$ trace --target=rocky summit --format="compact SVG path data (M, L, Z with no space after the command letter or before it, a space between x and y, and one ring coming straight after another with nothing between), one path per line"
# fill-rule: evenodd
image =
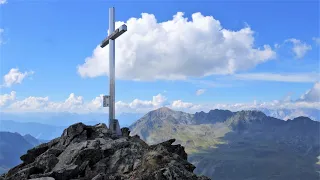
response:
M187 155L182 145L172 145L176 139L171 139L162 143L150 146L137 136L129 136L130 132L128 128L122 128L122 137L113 137L105 124L98 124L94 126L88 126L81 123L77 123L64 130L62 136L27 151L27 153L20 158L23 162L19 165L11 169L0 177L0 180L23 180L27 179L40 180L123 180L161 180L170 179L193 180L209 180L204 176L198 176L193 173L195 166L187 161Z

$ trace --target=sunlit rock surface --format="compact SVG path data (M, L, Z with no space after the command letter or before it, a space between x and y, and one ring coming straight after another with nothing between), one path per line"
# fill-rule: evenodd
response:
M93 126L87 126L81 123L77 123L67 128L60 137L29 150L26 155L20 156L23 163L9 170L7 174L2 175L0 179L11 180L22 180L26 179L43 180L86 180L90 179L95 180L141 179L150 180L174 179L189 180L206 180L210 178L202 176L198 176L193 173L195 167L187 161L187 155L182 145L172 145L174 139L169 140L162 143L150 146L137 136L130 137L128 128L122 128L123 137L112 138L111 133L104 123Z

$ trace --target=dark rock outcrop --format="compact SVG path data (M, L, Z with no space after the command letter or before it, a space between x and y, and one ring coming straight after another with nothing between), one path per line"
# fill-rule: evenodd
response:
M20 157L23 163L9 170L7 174L1 176L0 179L9 180L22 180L26 179L51 180L90 180L120 180L124 179L159 180L171 179L192 180L206 180L210 178L202 176L197 176L192 172L196 167L187 161L187 155L184 150L184 146L171 144L176 140L172 139L159 144L150 146L137 136L131 137L127 135L131 132L127 129L122 129L123 137L112 138L111 133L104 124L99 124L95 126L87 126L81 123L77 123L64 130L63 134L59 137L47 143L42 144L32 149L28 150L27 154Z
M125 137L129 137L130 132L129 128L125 127L123 128L121 128L122 136Z

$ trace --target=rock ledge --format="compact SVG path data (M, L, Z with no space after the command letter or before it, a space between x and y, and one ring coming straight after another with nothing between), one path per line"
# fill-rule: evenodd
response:
M209 180L209 178L202 176L197 176L192 172L196 167L187 161L187 155L182 145L171 145L176 140L172 139L159 144L150 146L137 136L129 136L130 131L126 128L121 129L123 136L118 138L112 137L111 133L105 124L98 124L94 126L87 126L82 123L78 123L66 128L61 136L46 143L42 144L32 149L28 150L27 154L20 157L23 163L11 169L0 177L0 180L23 180L27 179L40 180L141 180L161 180L170 179L193 180Z

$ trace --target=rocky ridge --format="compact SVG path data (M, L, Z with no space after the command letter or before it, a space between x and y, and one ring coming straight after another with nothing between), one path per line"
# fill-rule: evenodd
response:
M172 179L195 180L209 180L204 176L196 176L193 172L196 167L187 161L187 155L182 145L171 145L176 139L171 139L162 143L150 146L137 136L129 137L130 132L128 128L121 128L123 137L112 137L111 133L104 123L93 126L88 126L81 123L77 123L64 130L62 136L27 151L27 154L20 157L23 163L11 169L0 177L0 180L18 180L31 179L38 180L42 179L59 180L113 180L132 179L147 180L152 179L159 180Z
M156 144L171 139L176 139L176 142L184 146L186 152L188 152L188 161L196 166L194 173L208 176L213 179L220 179L237 180L241 179L278 180L288 179L293 180L298 180L302 179L315 180L319 180L320 164L319 158L320 142L320 123L309 118L300 116L291 120L286 121L268 116L259 111L251 110L233 112L225 110L212 110L206 113L202 112L190 114L172 110L165 108L161 108L150 112L130 126L131 135L138 135L149 144ZM183 114L183 116L177 116L177 114ZM178 124L175 122L183 122Z

